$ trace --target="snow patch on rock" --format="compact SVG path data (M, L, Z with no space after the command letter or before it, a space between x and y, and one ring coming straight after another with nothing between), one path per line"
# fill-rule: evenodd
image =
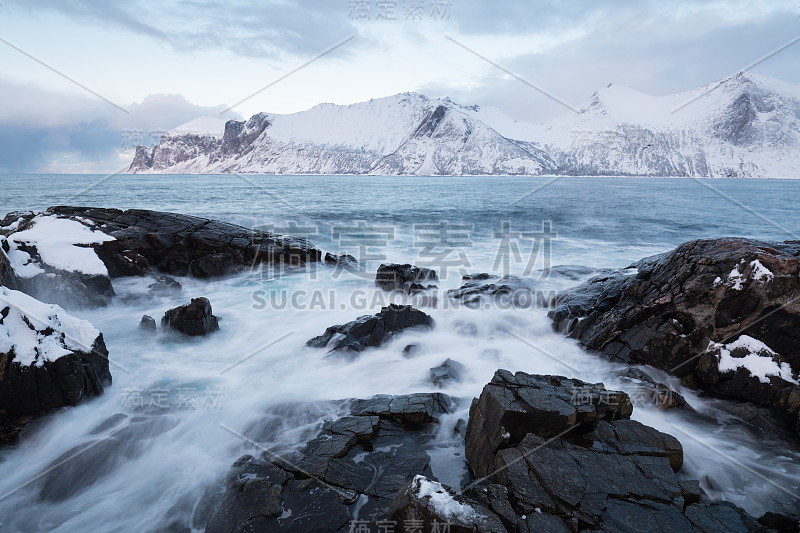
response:
M13 361L18 362L23 366L42 365L44 361L53 361L72 352L90 352L100 332L87 321L74 317L58 306L41 302L21 292L0 286L0 353L14 353Z
M107 276L108 272L104 264L89 245L115 240L113 237L92 229L76 220L47 215L39 215L33 219L27 229L10 234L7 238L10 250L7 255L16 274L24 278L30 278L45 272L41 265L24 249L34 247L43 263L55 269L91 275Z
M748 370L751 376L756 377L763 383L770 384L769 376L775 376L796 385L800 385L798 381L794 379L791 366L786 362L779 362L774 359L778 354L761 341L746 335L742 335L734 342L725 344L710 342L708 352L719 350L719 372L733 372L742 367ZM738 350L744 350L748 353L743 357L734 357L732 353Z
M447 519L458 518L466 522L477 518L477 514L474 509L468 505L456 501L446 488L441 484L431 480L421 475L417 475L414 479L413 487L417 489L416 491L419 498L424 498L429 497L430 503L440 516Z

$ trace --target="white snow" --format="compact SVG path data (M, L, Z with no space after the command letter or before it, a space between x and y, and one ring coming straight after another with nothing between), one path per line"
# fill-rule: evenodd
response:
M747 335L743 335L733 343L723 344L711 342L707 351L719 350L719 368L720 372L736 371L740 367L746 368L753 377L757 377L762 383L770 383L768 376L776 376L792 384L800 385L793 377L791 366L785 362L779 363L773 358L778 354L762 342ZM737 349L746 349L749 353L744 357L734 357L730 354Z
M742 274L739 270L738 264L729 274L727 277L728 282L734 290L741 290L743 286L745 279Z
M222 119L211 125L201 118L173 130L156 148L153 166L136 167L131 172L160 173L376 174L455 175L520 174L679 176L712 177L795 178L800 174L800 121L795 110L800 107L800 90L769 78L743 73L679 94L655 96L612 84L596 92L583 105L541 125L507 118L498 109L461 106L447 99L432 99L416 93L405 93L349 105L320 104L308 110L291 114L259 114L247 121L245 128L261 127L266 119L270 125L237 153L211 158L214 147L181 136L181 132L200 133L223 130ZM440 104L448 110L434 132L418 129Z
M765 283L774 279L774 274L757 259L749 263L751 269L750 278L761 283ZM742 290L744 284L749 278L743 274L741 270L744 266L746 260L742 259L740 263L731 271L727 277L727 283L735 290ZM716 278L714 282L715 287L721 282L720 278Z
M101 333L88 322L72 316L58 306L41 302L21 292L0 286L0 310L9 308L9 312L0 325L0 353L7 353L13 350L14 360L24 366L35 364L41 366L44 361L53 361L73 351L90 352L94 342ZM48 335L42 333L50 327L55 332Z
M445 488L439 483L431 480L421 475L416 475L413 481L412 487L417 487L417 493L419 498L430 497L430 503L439 514L446 519L458 518L466 522L473 520L477 516L475 511L468 505L463 504L455 500Z
M768 269L757 259L750 263L752 270L751 277L755 280L763 282L766 281L771 281L774 277L773 273Z
M91 247L78 245L87 245L115 240L114 238L99 231L95 231L78 221L49 215L40 215L33 219L31 227L8 236L10 250L7 255L17 275L28 278L45 271L35 262L28 253L20 249L20 245L24 244L35 247L43 263L56 269L94 275L108 275L106 267Z

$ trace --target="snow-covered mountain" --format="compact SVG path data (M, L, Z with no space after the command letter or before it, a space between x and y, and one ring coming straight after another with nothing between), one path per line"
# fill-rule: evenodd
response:
M260 113L243 122L230 120L223 127L219 119L201 118L168 132L154 148L138 147L129 172L139 173L393 174L424 175L573 175L706 176L770 178L800 178L800 90L773 79L742 73L686 93L656 97L612 84L594 94L576 113L571 111L543 125L514 121L493 110L459 105L448 99L432 99L412 92L346 106L321 104L307 111L285 115Z

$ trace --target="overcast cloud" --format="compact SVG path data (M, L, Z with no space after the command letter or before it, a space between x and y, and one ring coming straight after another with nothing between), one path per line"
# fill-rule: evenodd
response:
M800 34L800 5L797 0L749 2L730 0L660 2L644 0L575 1L571 2L517 0L504 2L423 0L423 9L410 18L410 0L397 0L391 13L380 13L377 1L272 0L260 1L181 0L176 2L88 0L5 0L0 6L0 37L126 110L122 111L9 46L0 42L0 172L115 172L129 163L134 142L155 143L160 133L198 116L214 115L278 79L336 43L353 35L352 40L237 107L230 118L245 117L259 111L292 112L323 102L348 103L415 89L431 96L449 96L461 103L498 107L514 119L546 121L566 109L444 38L446 34L577 107L601 86L614 82L657 95L683 91L726 77ZM800 85L800 43L757 66L753 71Z

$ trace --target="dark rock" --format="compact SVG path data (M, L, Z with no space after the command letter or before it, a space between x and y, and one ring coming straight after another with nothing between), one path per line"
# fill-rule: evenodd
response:
M541 279L537 280L510 275L506 275L501 277L488 274L462 276L462 284L460 288L447 290L448 297L463 304L469 308L477 308L483 305L493 305L502 308L545 308L550 307L555 303L556 292L552 289L548 289Z
M431 446L434 435L430 426L453 402L447 397L437 393L392 397L381 397L352 401L350 415L324 423L320 433L308 442L298 457L287 458L267 451L258 458L246 456L237 461L229 475L222 499L205 528L205 532L298 531L341 532L361 523L372 528L378 520L387 520L390 505L402 487L419 475L431 478L430 457L425 450Z
M763 342L796 372L800 367L800 334L797 327L800 323L800 242L770 243L745 239L730 238L687 242L668 253L641 260L632 268L596 278L558 298L557 307L550 314L556 326L578 340L588 349L631 364L648 364L683 378L686 383L718 396L748 401L771 408L800 433L800 389L794 383L775 377L763 385L745 369L722 374L718 370L718 354L709 349L710 343L730 343L746 335Z
M433 318L423 312L408 306L390 304L375 315L364 315L349 323L342 325L338 325L327 328L323 335L310 339L306 344L312 347L323 348L328 347L330 351L347 352L361 352L370 347L376 347L385 343L395 334L409 328L416 327L432 328L433 324Z
M451 533L472 533L476 531L491 533L503 533L507 531L501 520L490 510L461 496L456 495L450 488L417 474L409 483L402 487L389 508L389 520L404 525L410 523L420 526L423 531L437 531L445 526Z
M440 388L444 387L453 382L460 382L462 379L466 371L466 367L460 363L449 358L437 366L430 369L430 373L431 381Z
M629 417L632 412L632 406L626 393L606 390L602 384L588 384L581 381L555 376L530 375L519 372L514 375L501 369L484 388L480 398L472 403L466 435L466 458L476 476L486 476L491 468L492 458L500 449L516 445L529 433L549 438L574 430L578 432L588 431L600 420L612 420Z
M797 533L800 522L798 519L789 517L784 515L772 512L768 512L758 518L757 522L766 528L782 533Z
M743 510L726 502L708 503L697 481L679 480L676 473L682 466L683 450L677 439L628 418L631 413L630 402L623 393L612 401L594 403L593 395L605 394L601 384L591 385L561 377L513 374L500 370L471 407L467 432L467 460L471 471L480 478L467 486L466 495L485 494L479 500L500 517L508 528L521 532L552 531L684 531L711 532L759 530L758 523ZM567 400L575 388L584 389L589 401L576 406ZM513 514L505 509L505 501L511 506ZM601 411L600 404L610 404ZM583 407L583 412L569 412Z
M17 289L17 278L6 254L8 251L8 244L4 237L0 237L0 285L12 289Z
M209 277L219 276L263 265L272 268L292 268L320 262L322 254L304 239L252 230L240 226L193 216L145 210L126 210L61 206L48 208L47 212L61 216L78 217L94 222L99 229L116 239L94 246L112 277L148 274L154 268L163 273L182 276Z
M0 335L5 327L13 343L16 334L26 335L15 328L28 327L39 339L36 358L29 364L22 365L12 343L11 350L0 354L0 441L12 441L25 426L36 418L61 407L77 405L88 398L102 394L106 386L110 385L112 380L109 368L108 353L102 335L99 331L91 347L85 350L72 348L76 342L71 336L70 330L60 329L61 317L68 316L62 309L52 306L48 324L41 323L39 318L28 315L26 309L7 304L6 296L18 302L20 294L3 288L0 300ZM47 359L40 351L47 352L42 343L57 346L69 352L53 360Z
M168 310L162 318L161 321L162 326L168 327L191 336L197 336L206 335L219 329L218 321L217 317L212 314L212 309L209 301L205 298L193 298L190 304Z
M381 288L388 291L398 290L410 294L428 289L435 288L436 284L425 284L429 281L438 281L437 273L433 270L408 264L381 264L377 270L376 281L376 285Z
M182 288L181 284L173 278L168 276L160 275L156 277L156 281L148 286L149 293L154 296L170 296L181 292Z
M401 396L379 395L369 399L352 401L351 412L356 416L375 416L406 424L423 424L432 422L438 419L440 415L450 411L451 401L448 396L441 393L419 393Z
M157 328L156 324L155 319L148 315L144 315L141 320L138 327L139 330L147 332L155 332Z
M402 351L403 357L409 359L415 357L420 351L420 346L416 344L409 344L404 347Z
M334 267L337 269L343 269L349 271L357 271L359 264L356 258L349 254L338 255L329 253L325 253L324 262L325 265Z

